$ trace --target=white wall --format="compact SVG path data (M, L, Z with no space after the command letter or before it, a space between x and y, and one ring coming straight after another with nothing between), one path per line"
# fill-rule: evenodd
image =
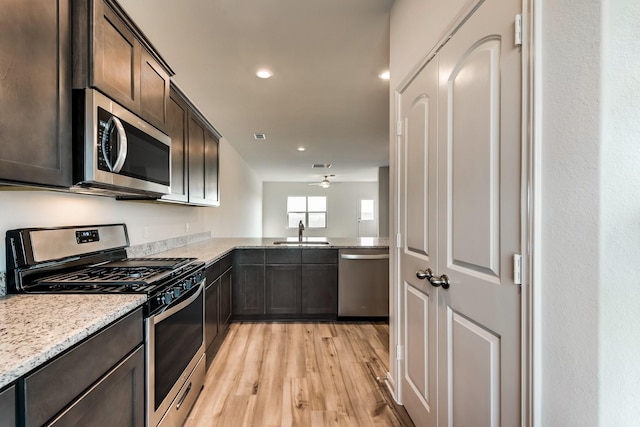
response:
M600 0L581 1L579 8L575 3L558 0L541 0L540 62L542 102L541 118L542 182L541 279L535 285L541 287L541 316L538 320L542 338L540 352L541 357L542 395L540 425L598 426L598 352L600 337L598 325L598 297L600 285L599 238L600 180L600 68Z
M220 162L219 166L221 178L220 185L220 192L221 202L220 206L210 211L205 218L205 228L211 231L213 237L262 237L262 183L250 169L234 148L223 138L220 144Z
M636 0L611 0L603 2L602 13L601 67L602 97L600 106L601 118L600 145L601 167L599 175L601 196L600 211L600 260L598 297L599 313L599 412L600 425L623 426L637 425L640 419L640 333L638 329L640 322L640 92L640 2Z
M376 182L346 182L333 184L327 190L317 186L311 186L306 183L293 183L265 182L263 186L263 237L285 237L297 236L298 229L287 229L287 196L327 196L327 217L328 227L324 229L305 229L304 236L338 237L358 237L358 219L357 215L359 200L364 199L373 199L376 206L378 202L378 186Z
M194 207L172 204L143 202L121 201L105 197L73 194L51 191L26 191L19 187L9 187L0 192L0 232L3 238L6 230L14 228L58 226L86 224L127 223L131 244L134 245L209 231L216 237L261 237L261 183L226 140L222 139L220 147L220 171L221 207ZM0 248L0 271L6 271L6 257L4 243ZM144 226L148 226L148 237L144 237Z
M389 174L390 168L387 166L378 168L378 237L389 237L390 230L389 225L389 214L391 206L389 196L389 183L390 185Z

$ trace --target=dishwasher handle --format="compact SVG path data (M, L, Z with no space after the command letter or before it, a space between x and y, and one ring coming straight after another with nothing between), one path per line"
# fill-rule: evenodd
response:
M370 260L387 259L389 258L389 254L377 254L373 255L359 254L342 254L340 255L342 259L355 260Z

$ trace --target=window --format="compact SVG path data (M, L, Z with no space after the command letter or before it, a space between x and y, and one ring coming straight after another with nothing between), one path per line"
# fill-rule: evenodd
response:
M326 196L290 196L287 200L287 206L288 228L297 228L300 221L304 224L305 228L327 228L326 200Z
M360 221L374 221L374 200L366 199L362 199L364 200L360 200Z

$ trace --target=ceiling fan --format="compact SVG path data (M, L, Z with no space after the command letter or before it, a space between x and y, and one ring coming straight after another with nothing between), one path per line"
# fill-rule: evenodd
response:
M324 175L324 179L319 182L315 183L311 183L308 185L319 186L323 188L329 188L332 183L327 179L330 177L335 177L335 175Z

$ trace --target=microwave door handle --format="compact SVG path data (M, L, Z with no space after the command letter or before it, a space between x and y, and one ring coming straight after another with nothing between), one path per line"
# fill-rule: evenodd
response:
M111 172L118 173L121 169L126 159L127 153L127 135L121 122L117 117L113 116L109 118L109 119L105 127L101 141L102 154L108 168ZM119 149L118 156L115 163L111 165L111 160L106 154L106 147L112 128L115 124L115 126L119 141Z
M122 168L125 162L127 156L128 146L127 136L124 128L120 120L116 117L112 115L112 119L115 124L118 135L119 141L119 149L118 156L112 170L114 173L118 173Z

